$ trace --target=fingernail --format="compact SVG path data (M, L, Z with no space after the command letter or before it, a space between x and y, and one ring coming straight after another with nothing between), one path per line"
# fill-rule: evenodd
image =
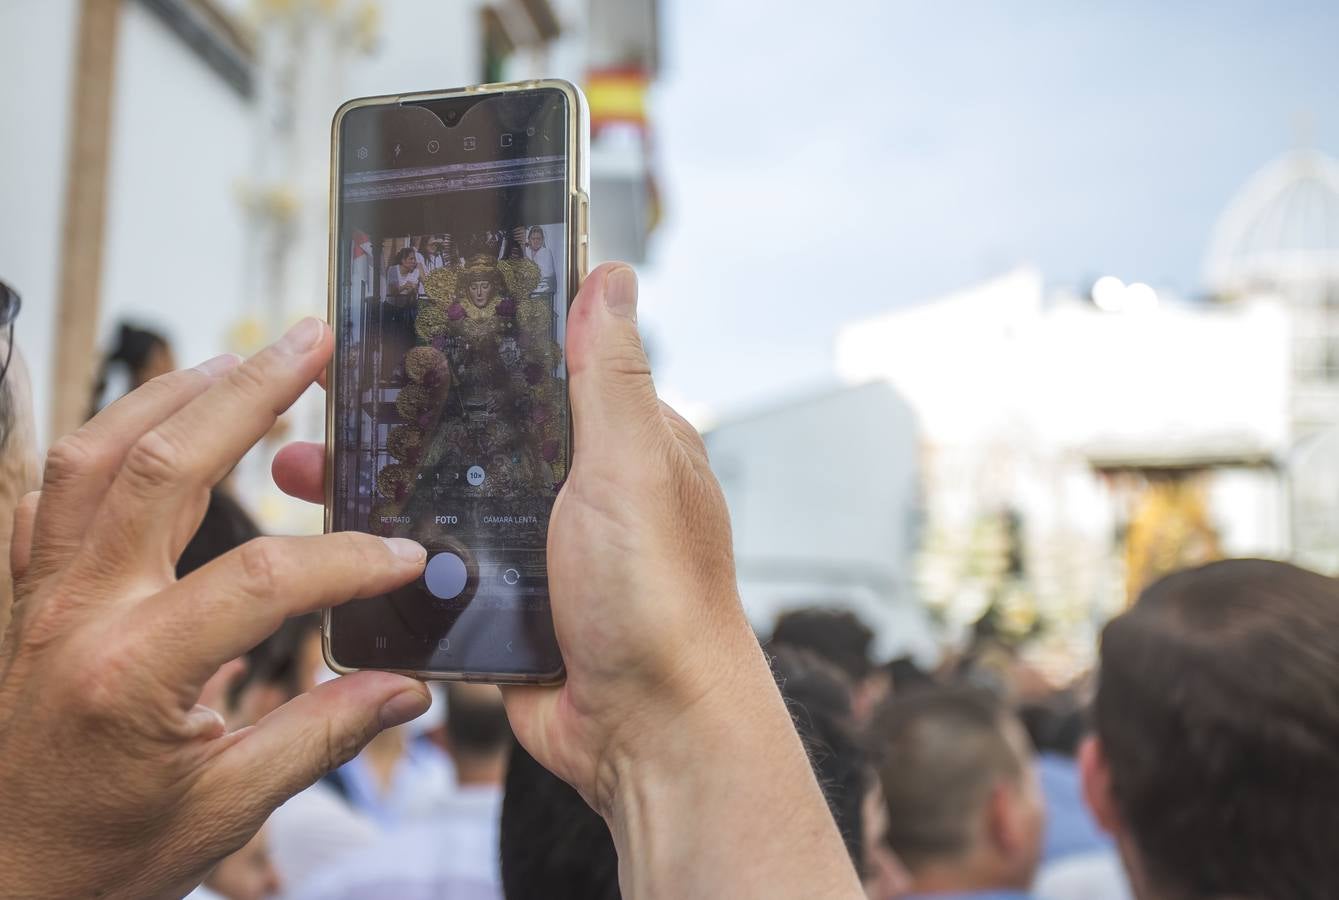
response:
M408 562L420 562L426 557L426 550L422 545L415 541L408 539L391 537L393 538L382 538L387 546L394 555Z
M209 376L219 376L233 369L242 361L240 356L230 353L225 353L198 364L195 369Z
M282 350L295 354L306 352L314 347L322 338L324 331L324 323L313 317L306 317L299 321L288 330L279 341L277 345Z
M637 279L635 273L630 267L622 266L615 269L605 277L605 302L608 309L616 315L636 320L637 290Z
M382 706L379 712L379 721L382 729L392 728L414 719L426 712L431 703L430 696L426 696L426 691L410 689L395 695Z

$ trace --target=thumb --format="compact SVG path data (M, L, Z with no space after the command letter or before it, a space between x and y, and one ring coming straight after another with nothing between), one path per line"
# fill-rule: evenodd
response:
M229 786L245 786L245 795L267 815L275 807L353 757L381 730L409 721L426 711L432 700L425 685L410 678L386 672L363 671L327 682L293 699L260 720L217 758L215 775Z
M637 279L631 267L621 263L605 263L593 270L583 284L569 312L567 351L575 451L586 456L597 449L627 449L627 440L648 428L664 428L647 357L636 325Z

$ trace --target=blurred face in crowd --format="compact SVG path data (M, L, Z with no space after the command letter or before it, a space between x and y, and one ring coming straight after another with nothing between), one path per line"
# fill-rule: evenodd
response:
M416 256L412 253L404 253L400 259L400 266L403 273L407 274L415 269L417 265L417 261Z
M531 249L536 251L544 245L544 239L542 231L538 229L532 229L529 233L528 238L528 242Z
M278 895L283 886L271 859L267 839L267 829L262 828L250 841L239 850L222 860L206 880L205 885L228 900L264 900Z
M875 779L863 802L864 848L863 872L866 894L869 900L892 900L903 895L910 887L910 880L906 871L889 846L887 840L888 823L887 810L882 790Z
M248 683L238 699L235 717L239 725L253 724L295 697L315 689L323 674L328 674L322 653L320 631L313 627L304 632L294 652L292 685L258 679Z
M852 714L855 721L862 725L867 724L891 692L892 686L889 676L883 670L876 670L866 677L854 683L852 687Z

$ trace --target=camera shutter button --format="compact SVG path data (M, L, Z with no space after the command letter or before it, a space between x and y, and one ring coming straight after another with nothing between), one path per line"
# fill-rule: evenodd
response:
M428 562L424 572L425 583L429 592L435 597L445 600L453 599L462 593L468 581L468 572L464 561L458 555L448 552L435 554Z

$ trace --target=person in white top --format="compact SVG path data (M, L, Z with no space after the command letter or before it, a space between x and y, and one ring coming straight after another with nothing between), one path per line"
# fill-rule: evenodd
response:
M532 295L546 295L551 300L556 290L556 266L552 251L546 245L543 230L538 226L532 226L527 233L527 241L524 251L526 259L535 262L540 271L540 279Z
M271 814L266 829L270 859L286 892L302 884L338 861L375 843L383 834L374 821L356 810L328 776L289 799ZM238 704L239 725L249 725L266 717L291 700L337 677L325 666L321 649L320 622L318 614L289 618L281 627L248 654L248 664Z
M444 243L441 236L430 238L424 238L420 244L420 255L422 259L423 271L427 274L447 266L448 256L444 249ZM423 247L427 248L425 253Z
M394 263L388 267L387 275L388 295L394 305L403 306L422 293L421 270L419 265L417 251L412 247L404 247L398 251Z
M451 683L447 688L447 713L443 740L457 772L456 790L440 801L426 820L391 831L375 845L327 868L304 885L293 885L293 900L432 900L436 898L470 898L474 900L502 900L498 853L502 790L512 738L499 690L489 685Z

